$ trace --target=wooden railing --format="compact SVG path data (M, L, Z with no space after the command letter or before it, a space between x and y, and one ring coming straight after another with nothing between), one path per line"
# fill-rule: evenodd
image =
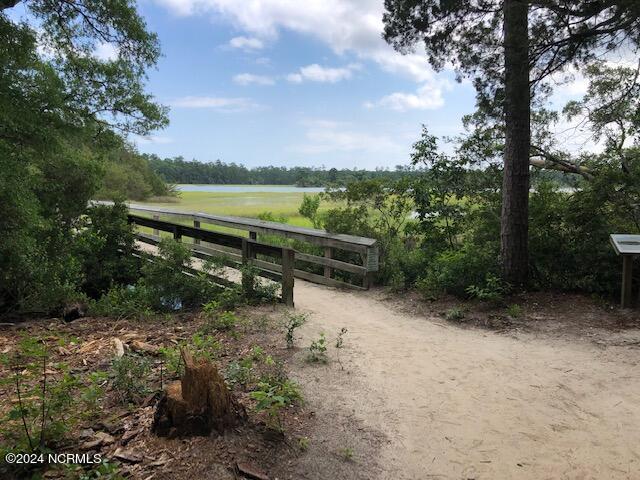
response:
M210 247L206 247L195 242L204 241L216 246L241 250L240 263L227 260L226 266L237 267L241 265L255 265L258 276L281 282L281 300L290 307L294 305L293 295L294 285L294 251L286 247L279 247L258 242L254 240L237 236L174 223L132 214L128 214L129 222L139 226L152 228L157 234L159 231L170 232L175 240L180 240L184 237L191 237L194 241L191 246L193 255L204 260L214 257L224 260L229 258L228 253ZM158 244L161 238L159 234L150 235L138 232L136 237L142 242L154 245ZM258 266L256 258L257 254L278 259L279 263L260 261Z
M258 234L297 240L322 248L323 256L294 251L295 263L315 265L321 267L322 274L314 273L302 268L294 267L294 277L330 286L363 289L369 288L373 275L378 269L379 255L377 241L371 238L342 234L334 234L321 230L250 218L181 211L133 204L128 204L130 212L146 216L156 220L168 217L192 224L194 229L206 224L248 232L249 240L256 242ZM224 253L237 262L242 261L242 252L237 243L233 245L216 244L209 247L202 245L196 237L193 245L203 249L212 249L217 254ZM257 267L264 268L272 272L282 273L280 265L254 258L253 262ZM333 257L351 257L345 261ZM153 236L159 237L158 229L154 230ZM150 235L139 233L141 239ZM339 252L351 252L351 256Z

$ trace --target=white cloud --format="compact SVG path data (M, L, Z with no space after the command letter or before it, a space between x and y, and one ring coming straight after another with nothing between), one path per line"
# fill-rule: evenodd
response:
M361 68L360 64L350 64L345 67L337 68L324 67L317 64L313 64L300 68L299 72L290 74L287 76L287 80L293 83L300 83L304 81L310 81L326 83L336 83L342 80L351 78L353 71Z
M395 143L388 137L384 135L376 135L355 130L347 123L322 120L304 122L307 128L305 135L306 143L291 146L288 150L303 154L320 154L333 152L337 153L342 152L397 153L403 150L401 146Z
M170 106L181 108L191 108L193 109L204 108L227 112L233 112L251 110L260 107L249 99L245 98L214 97L204 96L187 96L175 100L169 103Z
M110 43L106 42L102 42L96 46L93 55L97 58L104 61L112 61L117 59L119 52L118 47Z
M239 36L231 39L229 43L229 47L240 49L247 51L255 51L260 50L264 48L264 42L258 38L252 37Z
M433 78L433 73L424 55L414 54L403 56L393 50L380 36L383 29L382 16L385 7L382 0L246 0L155 0L179 15L210 14L219 19L221 17L259 39L276 39L279 31L284 29L311 36L325 43L337 54L351 53L363 60L372 60L387 71L404 75L419 83L430 82Z
M250 74L251 73L244 73L233 76L234 83L244 86L250 85L252 84L266 86L270 85L274 85L275 82L273 78L267 76Z
M434 109L438 108L444 105L444 100L442 94L443 89L447 87L437 84L427 83L417 89L416 93L412 93L396 92L386 96L375 102L367 102L363 105L367 108L383 107L398 111L403 111L415 109L421 110Z

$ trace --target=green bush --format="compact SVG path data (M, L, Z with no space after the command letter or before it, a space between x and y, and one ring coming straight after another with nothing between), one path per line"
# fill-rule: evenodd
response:
M206 273L214 273L219 270L221 266L210 263L204 265L202 271L194 272L190 247L171 239L162 239L158 245L158 254L150 261L145 263L142 268L142 277L139 283L147 293L150 305L156 311L170 311L196 307L213 299L222 290L212 283Z
M119 358L115 358L112 362L110 375L113 388L117 392L121 402L124 404L140 402L146 394L150 392L147 380L151 367L150 361L144 357L132 354L126 354Z
M80 289L90 297L95 298L106 292L114 285L126 285L135 283L140 276L140 260L132 255L137 252L133 227L127 221L128 208L123 203L117 203L112 206L97 205L88 209L84 226L76 237L76 256L80 260L83 279Z
M447 293L462 297L466 295L469 285L483 285L486 279L486 275L491 273L498 274L498 259L497 252L475 246L471 244L465 244L458 250L446 251L437 256L429 265L425 276L418 281L418 288L425 296L430 297L443 293Z

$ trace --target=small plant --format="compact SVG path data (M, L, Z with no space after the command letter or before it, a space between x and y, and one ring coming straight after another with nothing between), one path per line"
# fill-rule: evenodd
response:
M522 308L520 305L516 304L511 304L507 309L507 313L510 317L514 319L519 318L522 314Z
M183 372L182 358L180 352L180 347L188 347L195 358L204 358L211 360L217 358L222 347L219 341L213 336L197 332L191 337L190 341L182 341L177 347L163 347L159 349L161 355L167 372L172 376L180 376Z
M291 313L287 313L285 320L285 337L287 348L293 348L295 339L295 330L305 324L307 320L307 315L302 313L295 314Z
M324 333L321 333L319 339L312 341L312 342L309 348L309 353L306 359L310 362L317 363L327 363L328 360L326 352L327 352L327 345L325 335Z
M210 333L214 331L229 331L235 329L238 322L238 317L232 312L226 311L218 312L220 311L211 312L207 311L207 303L203 308L208 319L207 322L201 330L206 333Z
M344 335L348 332L347 328L344 327L343 326L337 336L335 346L337 348L342 348L344 343Z
M250 353L250 355L253 361L260 361L264 356L264 350L261 346L257 345L255 345L251 348Z
M354 456L354 450L350 447L343 447L339 452L341 457L346 461L352 461Z
M502 301L504 297L509 291L509 285L504 282L498 277L487 273L484 286L480 286L472 285L467 287L466 291L470 297L479 299L479 300L487 302L496 303Z
M305 436L306 437L299 437L298 440L298 446L300 450L300 451L304 452L308 450L310 443L310 442L309 438Z
M111 372L112 385L118 394L123 404L138 403L150 391L145 381L150 371L150 361L144 357L132 354L126 354L121 357L117 358L112 361Z
M44 452L50 446L61 440L78 419L77 411L73 407L72 401L80 384L77 378L70 374L68 367L62 363L49 363L48 347L42 339L26 336L19 341L18 350L12 357L2 355L2 363L12 370L12 374L0 380L0 385L9 390L13 389L16 401L11 403L11 407L0 416L0 436L4 441L4 445L0 446L0 459L8 452L18 453L23 452Z
M286 407L302 401L302 397L299 386L294 382L288 379L269 378L265 378L258 384L257 389L250 393L250 397L258 402L255 407L256 411L266 411L268 415L270 427L282 433L283 429L281 414L281 410Z
M253 361L249 357L236 361L230 362L224 374L225 379L229 385L247 385L253 378Z
M462 308L458 307L452 307L445 312L445 319L449 321L455 322L459 322L465 319L465 312Z
M97 415L100 411L100 400L104 397L105 391L105 386L108 380L108 372L102 371L97 371L89 374L88 380L89 384L82 388L81 387L80 397L85 407L82 415L87 418L91 418Z

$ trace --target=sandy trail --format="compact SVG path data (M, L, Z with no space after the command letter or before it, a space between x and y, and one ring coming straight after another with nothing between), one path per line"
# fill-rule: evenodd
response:
M329 372L325 381L320 369L311 374L303 372L314 367L300 366L299 380L315 393L311 401L327 414L332 409L349 412L361 423L386 434L389 440L375 461L380 467L374 474L379 479L424 479L428 478L487 479L529 478L534 479L640 479L640 377L638 349L614 347L604 349L587 343L522 336L516 338L475 329L468 330L441 324L442 320L413 317L399 313L381 301L374 292L344 292L296 281L295 293L296 309L310 313L309 321L302 330L299 345L305 346L323 330L331 340L342 327L348 328L344 348L339 351L330 346L331 357L339 354L351 377L339 379ZM334 362L326 369L336 369Z

